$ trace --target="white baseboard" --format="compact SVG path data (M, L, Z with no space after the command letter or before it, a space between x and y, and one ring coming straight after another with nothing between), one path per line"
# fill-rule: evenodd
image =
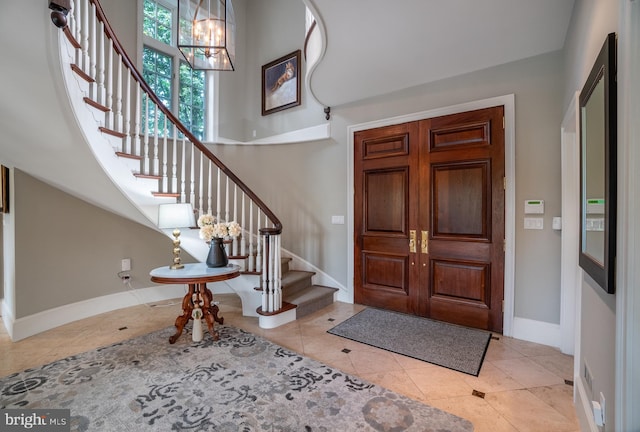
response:
M514 317L513 322L513 326L512 337L514 338L559 348L561 343L561 334L560 325L518 317Z
M2 316L5 327L11 339L17 341L71 322L97 315L102 313L146 303L151 303L178 298L182 298L185 294L185 285L165 285L127 291L95 298L66 305L44 311L28 316L16 319L10 315L8 310L3 305Z
M591 432L599 432L599 429L594 420L591 402L588 396L581 379L578 378L574 380L574 385L576 389L576 400L575 402L576 412L578 419L583 421L587 423L588 431Z

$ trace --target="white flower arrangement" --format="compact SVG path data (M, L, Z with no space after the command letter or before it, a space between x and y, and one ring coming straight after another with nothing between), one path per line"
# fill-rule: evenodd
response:
M199 237L209 243L214 238L219 238L236 237L240 235L242 230L239 224L235 221L227 222L216 222L216 218L210 214L203 214L198 219L197 224L200 229L199 233Z

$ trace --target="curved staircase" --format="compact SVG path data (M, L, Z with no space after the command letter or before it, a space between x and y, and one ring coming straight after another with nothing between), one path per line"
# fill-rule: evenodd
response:
M295 263L304 268L310 266L298 258L284 257L280 244L282 225L270 209L170 112L153 92L120 44L107 19L98 0L74 0L67 23L58 36L65 88L78 125L96 159L110 178L130 201L157 227L157 205L169 202L191 203L198 214L211 214L221 221L236 221L244 228L241 236L225 243L230 261L241 266L241 277L225 282L242 300L244 315L259 317L261 328L272 328L294 320L327 306L334 301L337 289L315 284L316 272L293 269ZM181 247L201 262L205 260L208 247L198 236L197 228L181 232Z

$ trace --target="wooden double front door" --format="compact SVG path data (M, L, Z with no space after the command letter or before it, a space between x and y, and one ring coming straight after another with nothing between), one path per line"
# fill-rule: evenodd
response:
M354 258L354 291L356 303L378 307L497 332L503 331L502 307L504 292L504 202L505 198L504 139L504 110L501 106L357 132L354 137Z

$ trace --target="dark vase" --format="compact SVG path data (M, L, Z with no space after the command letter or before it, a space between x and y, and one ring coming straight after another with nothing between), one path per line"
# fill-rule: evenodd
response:
M222 238L213 238L210 243L210 249L206 261L207 267L214 268L227 266L228 262L228 259Z

